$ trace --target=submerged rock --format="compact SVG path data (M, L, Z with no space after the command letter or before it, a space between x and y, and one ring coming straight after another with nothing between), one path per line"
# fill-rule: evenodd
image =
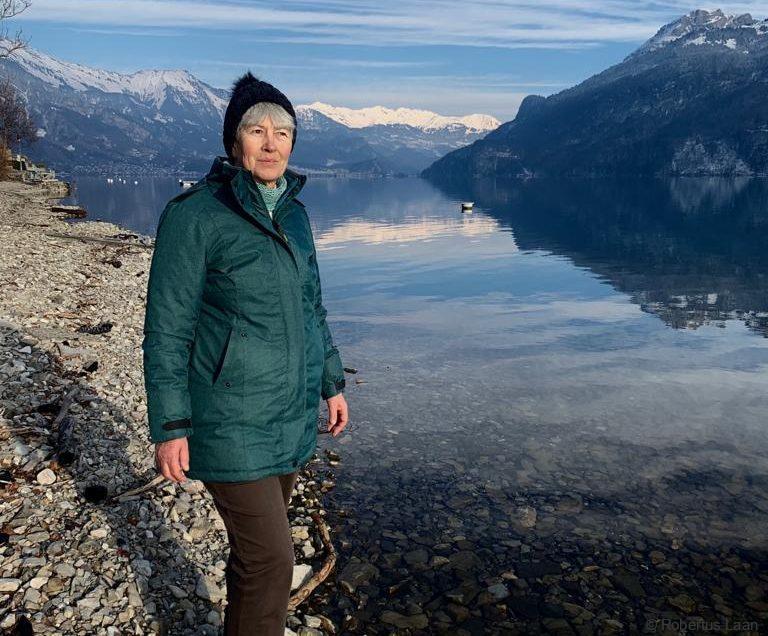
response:
M345 590L350 593L354 593L359 586L364 585L379 575L378 568L369 563L353 557L339 575L338 580Z

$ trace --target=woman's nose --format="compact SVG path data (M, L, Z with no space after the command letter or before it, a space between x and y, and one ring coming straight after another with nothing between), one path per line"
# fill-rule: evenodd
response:
M264 136L263 140L262 149L271 151L275 149L275 139L273 134L267 131Z

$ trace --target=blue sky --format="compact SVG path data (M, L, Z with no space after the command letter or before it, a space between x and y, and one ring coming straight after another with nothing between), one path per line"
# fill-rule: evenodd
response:
M768 2L724 2L710 6L685 1L599 0L449 0L332 0L328 1L186 0L33 0L32 7L10 26L21 27L31 46L66 60L122 72L151 68L185 68L213 86L227 87L236 76L249 68L284 91L295 104L319 101L351 107L376 106L424 108L451 115L485 112L506 121L513 117L522 98L531 93L547 95L562 90L619 61L657 31L660 26L695 8L721 8L727 13L751 13L760 20L768 16Z

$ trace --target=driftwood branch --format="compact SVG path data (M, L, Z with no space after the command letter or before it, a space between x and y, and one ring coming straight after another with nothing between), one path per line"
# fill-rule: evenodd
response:
M61 205L52 205L51 208L51 212L56 213L62 213L68 216L76 218L85 218L87 215L87 211L83 208L79 206Z
M75 455L73 448L74 444L74 435L75 419L66 415L73 403L80 388L76 386L69 391L62 400L59 412L56 417L53 423L52 429L57 431L56 453L59 463L66 466L71 464L74 461Z
M66 394L61 403L59 412L53 423L53 428L58 426L67 414L68 411L74 401L76 396L79 391L79 387L74 387Z
M327 552L327 556L321 569L310 578L290 599L288 605L288 611L295 610L297 606L307 599L317 586L326 579L334 568L337 556L336 551L331 541L329 529L326 523L319 514L313 513L311 516L319 530L322 542Z
M112 498L120 502L125 501L127 498L135 496L156 488L159 485L164 482L165 478L162 474L158 475L149 482L141 486L124 492L118 495L116 495Z
M44 235L55 238L61 238L73 240L79 240L85 242L91 242L112 245L116 245L130 247L135 247L147 249L154 249L154 246L136 242L128 242L124 240L116 239L110 239L63 234L63 233L50 232Z
M74 437L75 419L68 416L63 419L59 425L57 438L56 451L57 458L59 463L64 466L71 465L75 459L74 444Z

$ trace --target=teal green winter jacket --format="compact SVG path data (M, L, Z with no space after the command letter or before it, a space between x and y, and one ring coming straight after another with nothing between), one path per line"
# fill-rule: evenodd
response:
M144 372L151 440L157 442L188 436L190 459L188 477L208 481L244 481L293 472L309 459L316 448L318 403L341 392L345 385L342 363L326 322L314 242L305 206L295 198L307 178L288 169L284 176L288 182L270 217L251 173L217 157L208 175L194 186L169 202L160 217L149 277L143 342Z

